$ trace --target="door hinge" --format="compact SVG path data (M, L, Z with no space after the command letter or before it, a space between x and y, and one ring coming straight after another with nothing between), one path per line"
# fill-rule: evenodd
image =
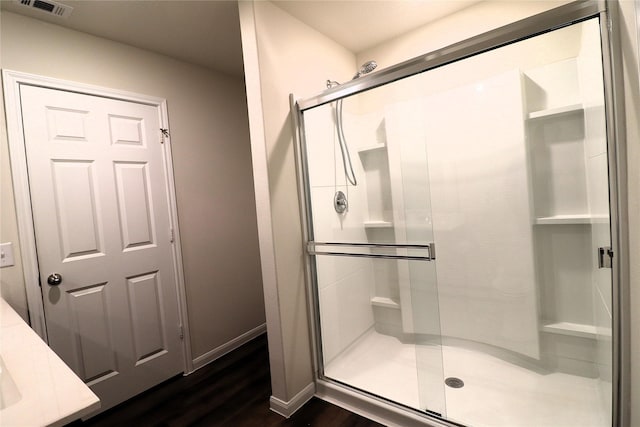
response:
M614 253L611 247L598 247L598 269L607 268L612 268L612 260Z
M182 340L184 339L184 328L181 324L178 329L179 339Z
M169 231L169 237L170 243L174 243L175 237L174 233L174 229L172 228L170 228Z
M170 134L168 128L160 128L161 134L162 135L161 138L160 142L163 143L165 142L165 137L170 137Z

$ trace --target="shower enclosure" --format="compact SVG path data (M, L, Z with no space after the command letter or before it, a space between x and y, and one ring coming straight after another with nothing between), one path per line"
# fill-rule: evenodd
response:
M433 420L479 426L610 426L615 419L616 341L612 328L616 313L612 274L613 247L610 184L613 143L608 139L606 97L606 34L595 2L585 7L570 6L566 24L536 30L531 20L519 25L532 31L515 38L506 30L496 33L492 49L458 46L382 70L311 98L292 103L298 123L299 159L306 223L309 278L315 329L318 378ZM337 130L336 108L340 103L343 131L357 181L347 176L343 149Z

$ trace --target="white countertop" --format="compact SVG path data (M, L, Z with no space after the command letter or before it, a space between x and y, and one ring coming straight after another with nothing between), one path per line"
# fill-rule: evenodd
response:
M100 407L100 400L40 338L4 300L0 298L0 369L0 425L4 427L15 426L60 426L93 412Z

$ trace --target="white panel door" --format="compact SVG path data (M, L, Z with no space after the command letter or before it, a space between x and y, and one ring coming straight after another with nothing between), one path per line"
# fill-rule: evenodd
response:
M103 410L183 371L183 351L180 339L178 309L166 172L160 130L159 109L155 106L31 86L21 86L21 95L25 140L38 259L49 344L101 399ZM48 283L48 276L58 273L63 280L57 285Z

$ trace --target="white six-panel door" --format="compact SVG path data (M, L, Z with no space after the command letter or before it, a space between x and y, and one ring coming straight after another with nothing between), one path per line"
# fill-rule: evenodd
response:
M101 399L104 410L158 383L183 371L183 351L180 339L175 267L172 252L173 241L158 107L102 97L23 85L21 95L24 134L38 259L49 344ZM61 274L62 282L58 285L49 285L46 278L55 273Z

